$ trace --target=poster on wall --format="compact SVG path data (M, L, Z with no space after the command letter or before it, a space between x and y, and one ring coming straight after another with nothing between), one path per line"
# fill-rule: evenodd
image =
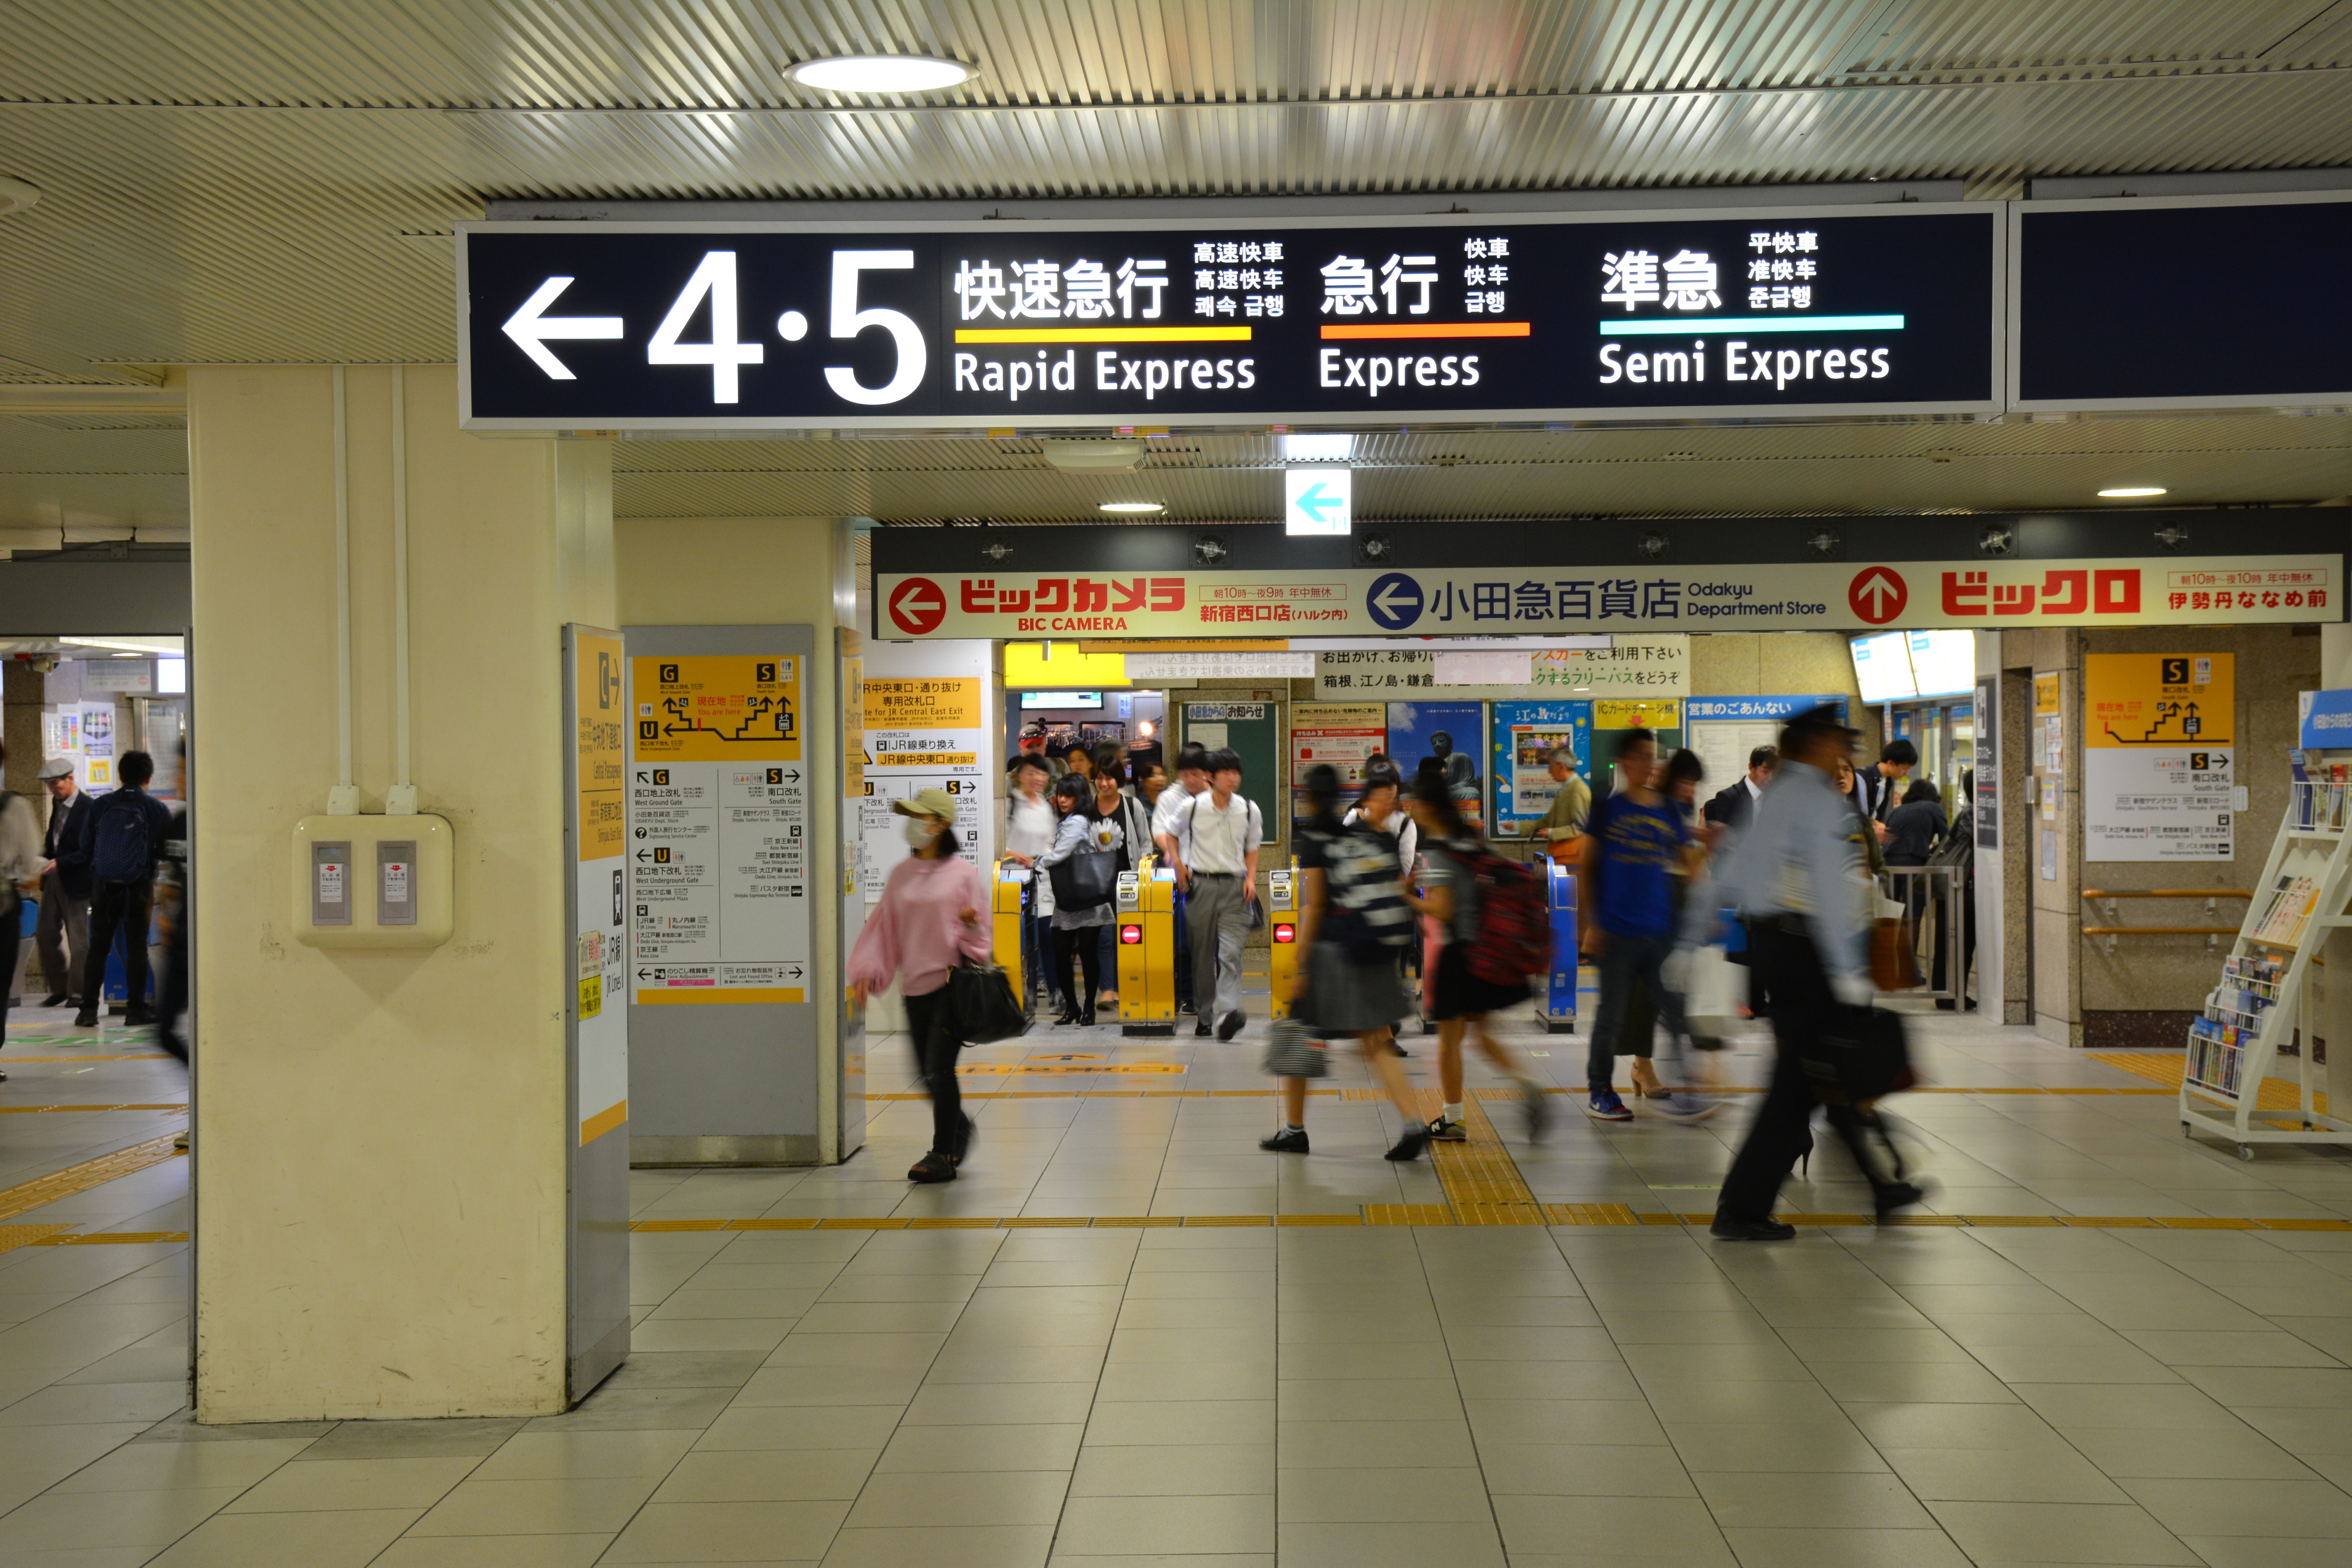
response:
M1477 701L1398 701L1387 703L1388 751L1402 775L1408 795L1422 761L1433 757L1448 762L1457 752L1466 758L1471 778L1476 781L1485 705Z
M2227 863L2234 858L2234 656L2227 653L2086 654L2084 711L2084 858L2091 861Z
M1386 747L1387 710L1384 704L1361 705L1301 704L1292 708L1290 736L1293 818L1304 817L1307 810L1305 789L1307 773L1318 764L1328 764L1338 769L1344 803L1360 791L1365 763Z
M1652 636L1612 636L1608 647L1579 647L1545 650L1533 655L1529 680L1537 695L1574 694L1593 699L1622 698L1686 697L1690 692L1690 647L1687 634L1662 634Z
M1977 682L1975 700L1976 729L1974 764L1976 847L1988 850L1999 849L2000 715L1998 703L1999 681L1989 678Z
M1543 702L1501 702L1495 704L1492 728L1493 775L1496 781L1493 830L1497 837L1523 835L1549 812L1561 786L1550 775L1550 756L1562 744L1573 748L1575 774L1590 777L1592 704L1587 700Z
M867 677L863 681L864 782L866 788L859 811L861 858L859 879L869 902L878 900L890 869L908 855L904 818L891 810L891 802L912 799L926 789L941 789L956 803L959 853L977 864L983 852L982 812L985 793L982 679L976 677Z
M114 740L114 709L111 702L86 702L80 705L80 732L82 752L87 768L82 784L92 794L107 794L115 787L114 761L116 751Z

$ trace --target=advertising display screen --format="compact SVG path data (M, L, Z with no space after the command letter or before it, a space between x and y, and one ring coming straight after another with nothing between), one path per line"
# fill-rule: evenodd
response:
M1338 417L1402 420L1828 412L1992 412L1999 408L2000 204L1429 217L1359 220L830 224L760 222L478 223L459 226L461 420L467 428L788 428L1109 421L1160 426Z
M1858 684L1864 702L1873 705L1908 700L1918 694L1908 649L1910 633L1888 632L1852 638L1850 645Z
M2352 250L2352 195L2325 194L2014 204L2013 211L2011 401L2021 408L2323 405L2352 402L2352 293L2335 284L2298 285L2295 258L2326 268ZM2275 286L2235 288L2217 284L2251 261L2280 268Z
M1101 690L1032 690L1020 692L1020 706L1023 710L1045 710L1072 709L1099 709L1104 703Z
M1924 698L1963 694L1971 691L1975 679L1974 634L1964 630L1916 630L1907 634L1907 649L1916 696Z

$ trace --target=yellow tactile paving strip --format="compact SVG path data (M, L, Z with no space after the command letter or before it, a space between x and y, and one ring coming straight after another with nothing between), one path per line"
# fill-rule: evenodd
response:
M1274 1098L1281 1091L1272 1089L1140 1089L1123 1086L1106 1089L1046 1089L1022 1091L963 1090L964 1100L1161 1098L1165 1099ZM2172 1089L2122 1087L1958 1086L1918 1086L1903 1092L1911 1094L2103 1096L2160 1096L2174 1093ZM1370 1089L1311 1089L1306 1092L1314 1097L1335 1097L1351 1100L1385 1100L1385 1094ZM924 1091L870 1092L862 1097L868 1101L918 1101L929 1099ZM1734 1086L1709 1089L1706 1092L1720 1095L1750 1095L1764 1092L1758 1087ZM1515 1089L1480 1089L1471 1091L1474 1096L1492 1094L1515 1098ZM1568 1096L1580 1091L1555 1087L1545 1089L1548 1094Z
M0 1220L21 1214L163 1162L184 1152L174 1148L174 1137L167 1136L131 1146L98 1158L69 1166L33 1181L0 1192Z
M638 1219L630 1229L646 1233L762 1231L948 1229L1339 1226L1376 1226L1532 1225L1554 1226L1708 1226L1711 1214L1639 1213L1622 1205L1529 1204L1540 1217L1457 1218L1452 1205L1369 1205L1353 1213L1214 1215L1094 1216L793 1216L746 1218ZM2174 1216L1928 1215L1905 1215L1885 1222L1891 1225L1983 1228L2057 1227L2352 1232L2352 1220ZM1853 1214L1812 1215L1783 1212L1774 1217L1794 1225L1818 1226L1870 1226L1872 1216ZM173 1239L162 1234L123 1233L59 1238L47 1246L131 1239Z
M2157 1055L2136 1053L2092 1053L2092 1059L2165 1086L2163 1092L2176 1092L2182 1087L2185 1072L2185 1058L2179 1055ZM2301 1089L2297 1084L2275 1078L2264 1078L2257 1102L2257 1109L2266 1110L2289 1110L2301 1109ZM2325 1112L2329 1100L2324 1092L2314 1095L2314 1110ZM2116 1092L2151 1092L2126 1090Z

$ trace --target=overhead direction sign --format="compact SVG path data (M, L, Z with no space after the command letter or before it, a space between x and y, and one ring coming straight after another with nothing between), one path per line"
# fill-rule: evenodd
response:
M1344 467L1292 468L1285 471L1284 520L1286 532L1295 535L1346 535L1351 532L1351 471Z
M2000 275L2006 204L1966 203L1258 221L1248 216L1122 222L495 222L459 225L457 273L462 423L471 429L910 427L1095 423L1181 426L1342 418L1377 421L1998 412L2002 391Z

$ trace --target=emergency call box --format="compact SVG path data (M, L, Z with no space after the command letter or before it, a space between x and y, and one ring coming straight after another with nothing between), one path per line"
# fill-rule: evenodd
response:
M454 833L447 819L436 816L313 816L296 824L294 851L296 936L306 945L322 948L390 949L435 947L447 941L454 929Z

